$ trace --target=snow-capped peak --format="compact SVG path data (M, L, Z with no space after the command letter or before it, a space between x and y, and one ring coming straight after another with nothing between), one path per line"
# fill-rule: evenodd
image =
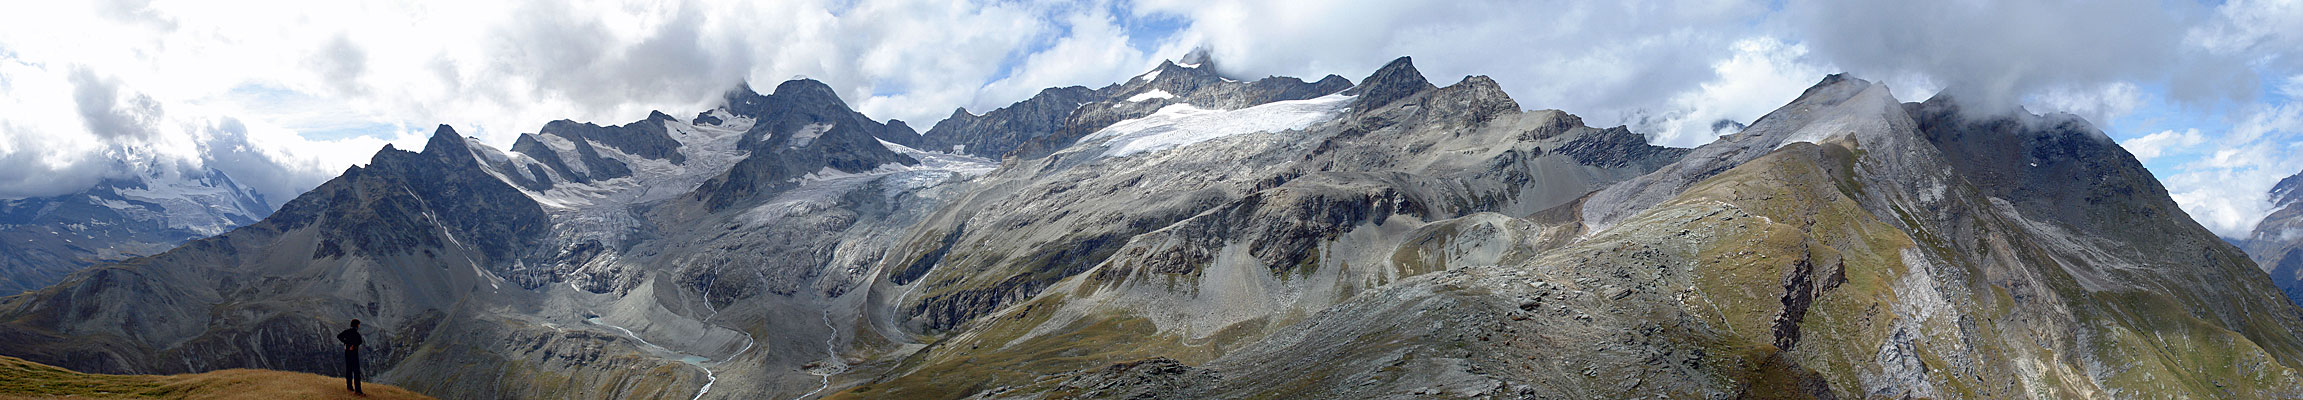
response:
M104 205L129 214L137 214L152 208L131 205L136 202L158 205L159 211L151 217L164 220L169 227L191 231L203 235L214 235L261 218L269 213L274 206L249 189L239 185L218 169L206 169L197 174L173 168L156 168L142 173L121 184L110 185L111 190L125 200L103 200Z

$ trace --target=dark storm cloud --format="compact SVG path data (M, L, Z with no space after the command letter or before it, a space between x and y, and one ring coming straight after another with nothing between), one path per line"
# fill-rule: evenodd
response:
M1998 3L1876 0L1837 1L1799 0L1786 5L1783 17L1816 55L1860 76L1881 77L1912 73L1924 75L1967 98L2006 105L2045 91L2083 89L2118 81L2167 83L2169 93L2180 101L2197 102L2251 99L2256 76L2242 63L2185 46L2186 31L2205 20L2210 10L2194 4L2140 0L2010 2Z
M663 101L684 102L692 99L666 97L712 92L734 85L751 65L750 51L726 41L711 46L699 26L705 23L702 13L693 7L679 7L670 18L637 41L623 45L598 16L573 14L571 10L539 3L528 6L530 18L502 28L492 47L502 50L479 78L489 82L466 82L483 86L517 78L536 97L567 99L593 111L606 110L635 102Z
M49 159L58 155L45 151L12 151L0 153L0 171L11 171L0 175L0 199L46 196L68 193L85 189L105 174L105 164L90 161L87 157L66 157L61 165L57 165ZM0 121L0 136L29 135L46 134L10 121ZM25 143L8 143L12 145L21 145Z

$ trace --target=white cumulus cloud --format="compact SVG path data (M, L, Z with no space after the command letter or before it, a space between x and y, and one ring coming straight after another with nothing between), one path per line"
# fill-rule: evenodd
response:
M2196 128L2180 131L2168 130L2141 137L2120 142L2121 146L2125 148L2139 160L2148 161L2168 152L2185 149L2203 143L2206 139Z

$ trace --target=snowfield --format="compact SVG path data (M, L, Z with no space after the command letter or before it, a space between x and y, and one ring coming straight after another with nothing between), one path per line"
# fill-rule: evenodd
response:
M1083 144L1101 142L1107 148L1104 157L1119 157L1174 148L1234 135L1302 129L1339 116L1349 105L1354 96L1333 94L1312 99L1275 102L1236 110L1214 110L1202 109L1189 104L1175 104L1163 107L1152 115L1118 122L1080 140Z

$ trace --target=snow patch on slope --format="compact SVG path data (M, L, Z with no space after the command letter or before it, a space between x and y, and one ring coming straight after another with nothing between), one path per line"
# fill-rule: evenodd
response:
M1302 129L1335 118L1345 110L1353 97L1339 94L1332 94L1312 99L1274 102L1236 110L1214 110L1202 109L1189 104L1175 104L1164 107L1151 115L1119 122L1082 139L1082 143L1102 142L1107 149L1103 156L1120 157L1169 149L1234 135Z
M1152 90L1129 97L1126 101L1131 102L1140 102L1155 99L1170 99L1176 97L1172 94L1160 89L1152 89Z
M794 133L789 146L791 148L802 148L808 146L814 140L826 132L833 128L834 125L829 123L816 123L805 125Z

